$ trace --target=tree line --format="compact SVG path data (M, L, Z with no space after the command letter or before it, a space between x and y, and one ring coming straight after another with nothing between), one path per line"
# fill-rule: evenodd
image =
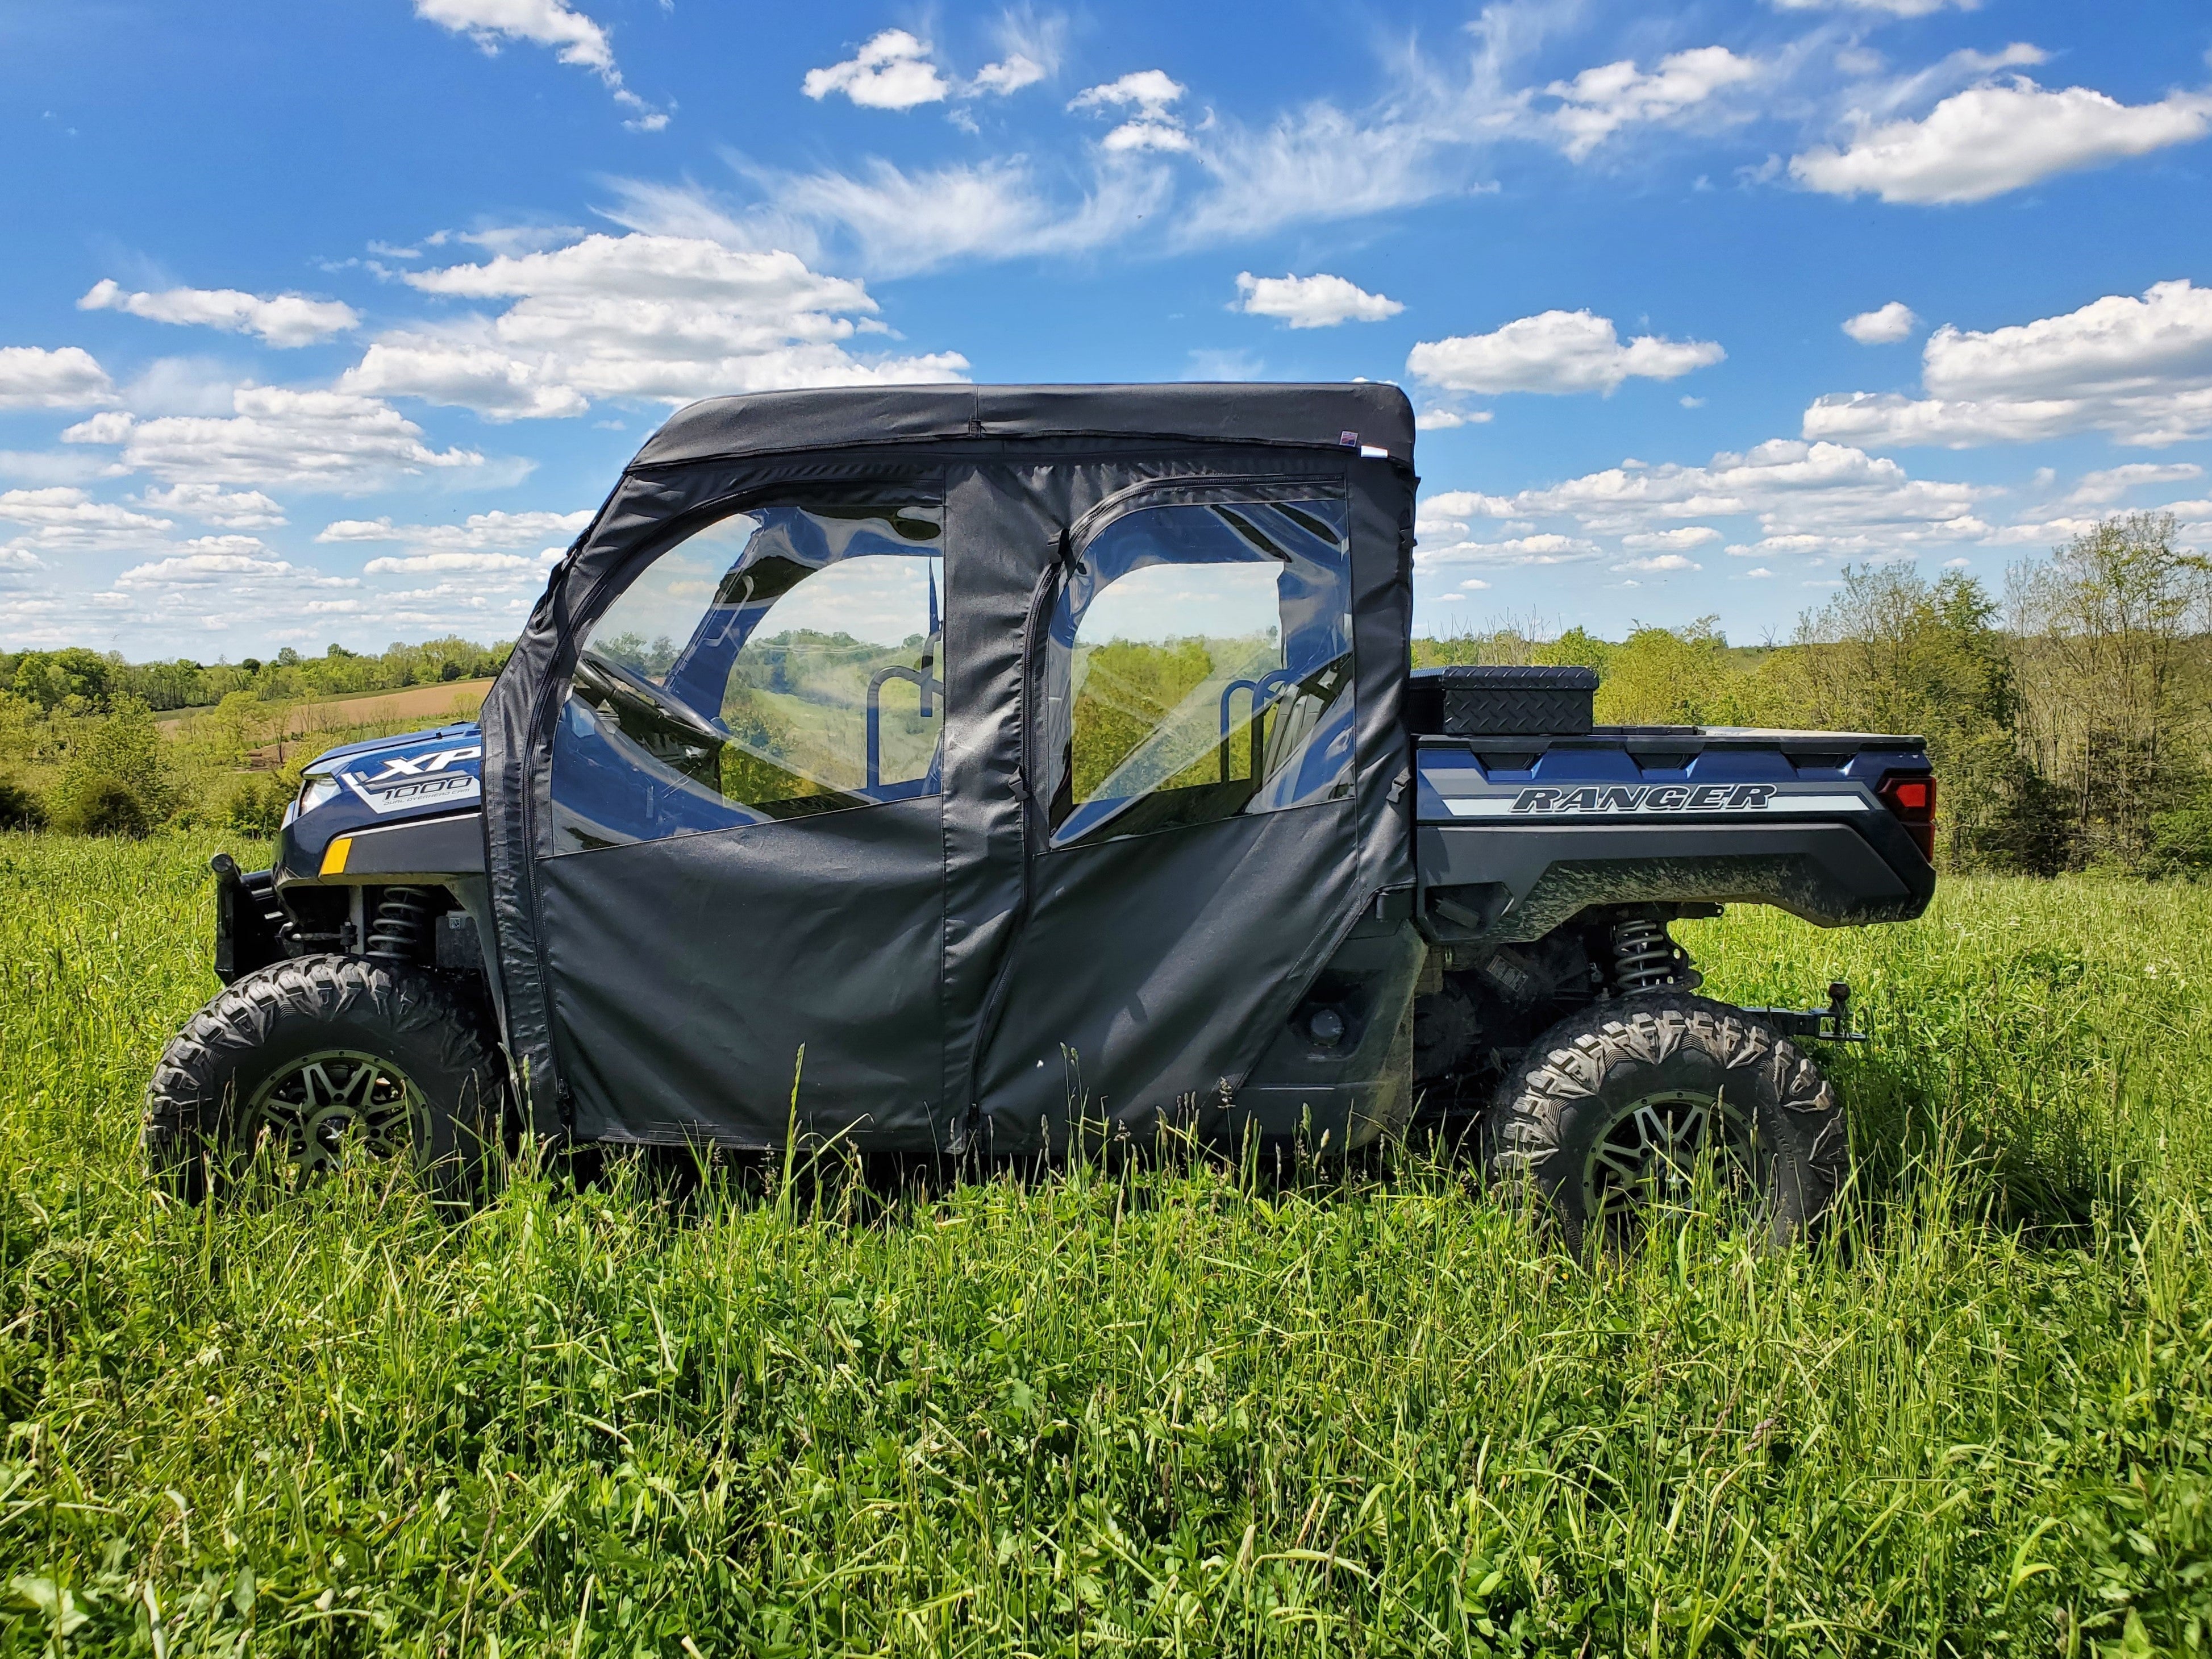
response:
M0 829L51 829L67 833L141 835L168 826L219 824L249 835L270 833L298 784L298 763L335 743L424 724L422 720L343 724L343 702L320 711L326 730L301 732L295 711L338 696L470 681L495 672L513 647L446 637L367 654L332 645L319 657L285 648L271 659L207 665L185 659L139 664L82 647L0 653Z
M1804 614L1788 643L1732 647L1711 617L1680 628L1639 627L1616 642L1574 629L1552 637L1511 627L1413 641L1414 662L1581 663L1600 672L1597 717L1607 724L1738 726L1923 733L1940 775L1939 860L1947 868L2045 873L2092 868L2165 876L2212 871L2212 564L2179 544L2171 514L2118 516L2009 574L2000 593L1956 571L1929 578L1905 562L1850 567L1824 605ZM185 661L141 664L83 649L0 653L0 826L137 833L173 823L221 822L252 833L270 828L316 742L374 734L365 726L300 738L287 768L270 769L267 745L291 707L329 696L471 679L496 670L511 647L446 638L363 655L343 650L210 665ZM155 712L197 708L162 733Z
M76 647L0 653L0 690L50 714L73 701L87 711L133 699L155 713L212 706L240 691L263 701L297 701L481 678L496 672L512 648L511 642L486 647L453 635L413 644L394 643L380 654L356 653L333 642L321 656L307 656L288 646L270 659L204 664L186 659L132 664L118 654Z

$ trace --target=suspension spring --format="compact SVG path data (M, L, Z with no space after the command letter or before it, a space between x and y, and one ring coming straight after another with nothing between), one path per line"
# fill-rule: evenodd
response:
M1611 946L1614 960L1613 978L1616 988L1622 995L1674 986L1680 981L1680 960L1664 924L1644 918L1629 918L1617 923L1613 931Z
M423 959L429 942L431 915L428 896L422 888L395 886L386 889L370 927L365 954L368 957L401 962L416 962Z

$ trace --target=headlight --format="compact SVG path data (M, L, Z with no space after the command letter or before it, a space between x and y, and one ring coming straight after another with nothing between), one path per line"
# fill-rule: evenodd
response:
M340 785L335 777L326 775L310 775L305 780L298 804L298 814L303 816L334 799L340 792Z

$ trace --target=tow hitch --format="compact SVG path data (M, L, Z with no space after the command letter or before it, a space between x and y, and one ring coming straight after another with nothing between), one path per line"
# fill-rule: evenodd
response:
M1764 1021L1787 1036L1860 1043L1871 1040L1867 1034L1851 1030L1850 988L1846 981L1832 981L1829 987L1830 1003L1826 1008L1802 1010L1778 1007L1748 1007L1742 1011Z

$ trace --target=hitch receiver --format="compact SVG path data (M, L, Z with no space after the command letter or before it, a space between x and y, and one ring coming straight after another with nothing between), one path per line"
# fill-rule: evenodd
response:
M1785 1036L1828 1041L1861 1042L1870 1041L1869 1035L1851 1030L1850 987L1845 981L1832 981L1829 987L1830 1003L1826 1008L1801 1010L1777 1007L1748 1007L1742 1011L1762 1020Z

